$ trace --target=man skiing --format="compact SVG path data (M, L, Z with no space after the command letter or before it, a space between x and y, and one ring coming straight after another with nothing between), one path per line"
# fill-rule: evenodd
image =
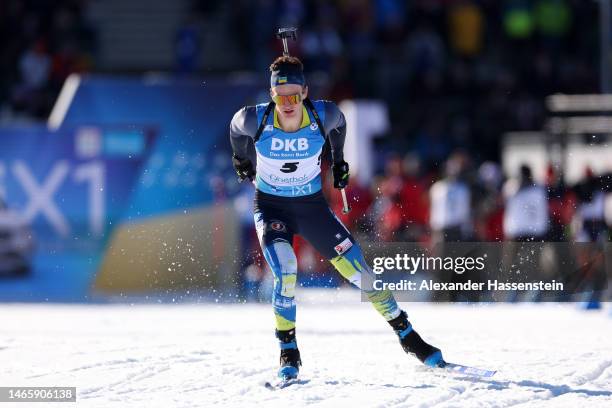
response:
M349 167L343 157L346 124L343 114L333 102L318 100L312 101L307 98L308 92L300 59L285 54L274 61L270 67L270 103L244 107L235 114L230 124L230 138L233 151L233 164L240 180L250 179L255 185L255 225L264 256L274 275L273 307L276 320L276 336L280 343L280 367L278 374L281 379L296 378L301 364L300 355L296 340L296 307L294 296L297 277L297 260L292 245L294 233L301 235L338 270L341 275L357 287L361 287L361 274L374 274L365 261L358 243L330 209L321 191L321 157L324 144L328 142L331 150L333 183L335 189L344 189L349 182ZM445 365L440 350L425 342L411 326L404 311L399 308L390 291L363 290L376 310L386 319L396 333L405 352L415 355L425 365L433 367Z

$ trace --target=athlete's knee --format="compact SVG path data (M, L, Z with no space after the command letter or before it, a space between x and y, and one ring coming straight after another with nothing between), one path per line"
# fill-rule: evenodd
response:
M353 244L347 251L330 260L332 264L344 278L357 287L361 288L361 282L362 274L368 273L369 267L364 258L360 248L357 244Z
M283 239L276 239L265 247L265 255L274 276L275 286L275 294L284 297L294 297L297 275L297 259L292 247L288 241Z
M368 266L358 245L354 244L350 249L338 256L332 259L331 262L342 275L353 284L363 290L368 299L379 313L387 320L391 320L399 315L400 310L391 292L387 290L379 291L371 289L371 281L373 273L369 266ZM362 279L365 274L366 282L362 285Z
M296 313L296 307L294 297L297 273L297 259L292 247L288 241L280 238L276 238L264 247L264 255L274 275L274 289L272 301L273 305L276 322L276 326L278 330L288 330L295 327Z

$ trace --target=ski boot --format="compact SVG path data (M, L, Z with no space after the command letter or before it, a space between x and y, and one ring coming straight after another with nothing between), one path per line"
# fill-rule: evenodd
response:
M408 320L405 312L401 311L400 315L394 319L390 320L389 323L398 336L403 349L406 353L414 355L417 358L425 365L431 367L444 367L446 364L443 358L441 351L437 348L425 342L415 330L413 329L411 324Z
M297 378L301 364L300 353L297 347L295 335L295 327L294 329L283 331L276 330L276 336L279 340L281 349L280 356L280 367L278 371L278 377L284 380L294 379Z

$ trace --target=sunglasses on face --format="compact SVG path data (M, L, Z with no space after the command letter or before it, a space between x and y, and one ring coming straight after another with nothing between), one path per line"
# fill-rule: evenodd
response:
M272 100L276 103L275 104L280 106L295 105L301 102L302 101L302 97L301 93L296 93L298 94L286 95L276 95L272 96Z

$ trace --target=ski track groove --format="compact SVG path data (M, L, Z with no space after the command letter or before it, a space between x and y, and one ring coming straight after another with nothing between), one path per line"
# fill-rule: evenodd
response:
M440 404L444 404L450 402L458 396L465 392L465 387L457 387L453 386L446 390L445 389L446 393L435 399L421 402L415 407L422 408L429 408L434 407ZM398 408L407 406L405 403L413 396L408 393L405 397L386 402L384 406L394 407Z
M152 356L145 356L140 358L128 357L121 359L114 359L86 364L66 370L47 372L47 373L31 375L26 377L28 379L40 378L45 376L82 371L99 368L104 368L111 370L123 369L125 365L145 363L152 361L162 361L175 359L174 363L192 363L205 360L202 358L184 356L184 354L174 354L169 356L154 359ZM213 353L206 351L194 351L189 354L205 355L209 355Z
M79 397L84 398L92 398L91 394L96 398L100 392L105 390L109 391L113 391L118 394L122 394L137 390L132 387L126 390L114 389L120 385L123 387L149 379L161 373L175 368L170 364L179 363L193 363L205 360L192 357L186 357L182 354L174 354L164 358L152 361L156 364L153 366L148 366L144 368L128 374L121 380L110 383L100 387L95 387L79 391ZM201 351L198 351L191 354L208 355L213 353ZM126 359L140 363L144 362L137 359ZM75 371L83 369L83 367L79 367L69 371ZM150 389L146 387L139 390L145 392ZM142 359L148 361L153 360L149 357ZM92 366L105 366L102 364L96 364Z
M600 362L592 369L580 374L576 377L572 378L572 382L576 385L582 386L588 382L594 382L600 378L612 365L612 359L608 359Z
M481 381L490 382L491 389L500 391L505 389L510 390L517 388L521 391L526 390L533 391L522 398L513 397L511 401L501 401L499 406L504 408L517 407L526 404L534 403L534 395L538 401L549 401L555 398L569 394L580 394L588 396L612 396L612 391L585 389L576 389L568 385L563 384L559 385L554 385L539 381L526 380L516 381L512 381L508 380L504 381L488 381L484 380Z

